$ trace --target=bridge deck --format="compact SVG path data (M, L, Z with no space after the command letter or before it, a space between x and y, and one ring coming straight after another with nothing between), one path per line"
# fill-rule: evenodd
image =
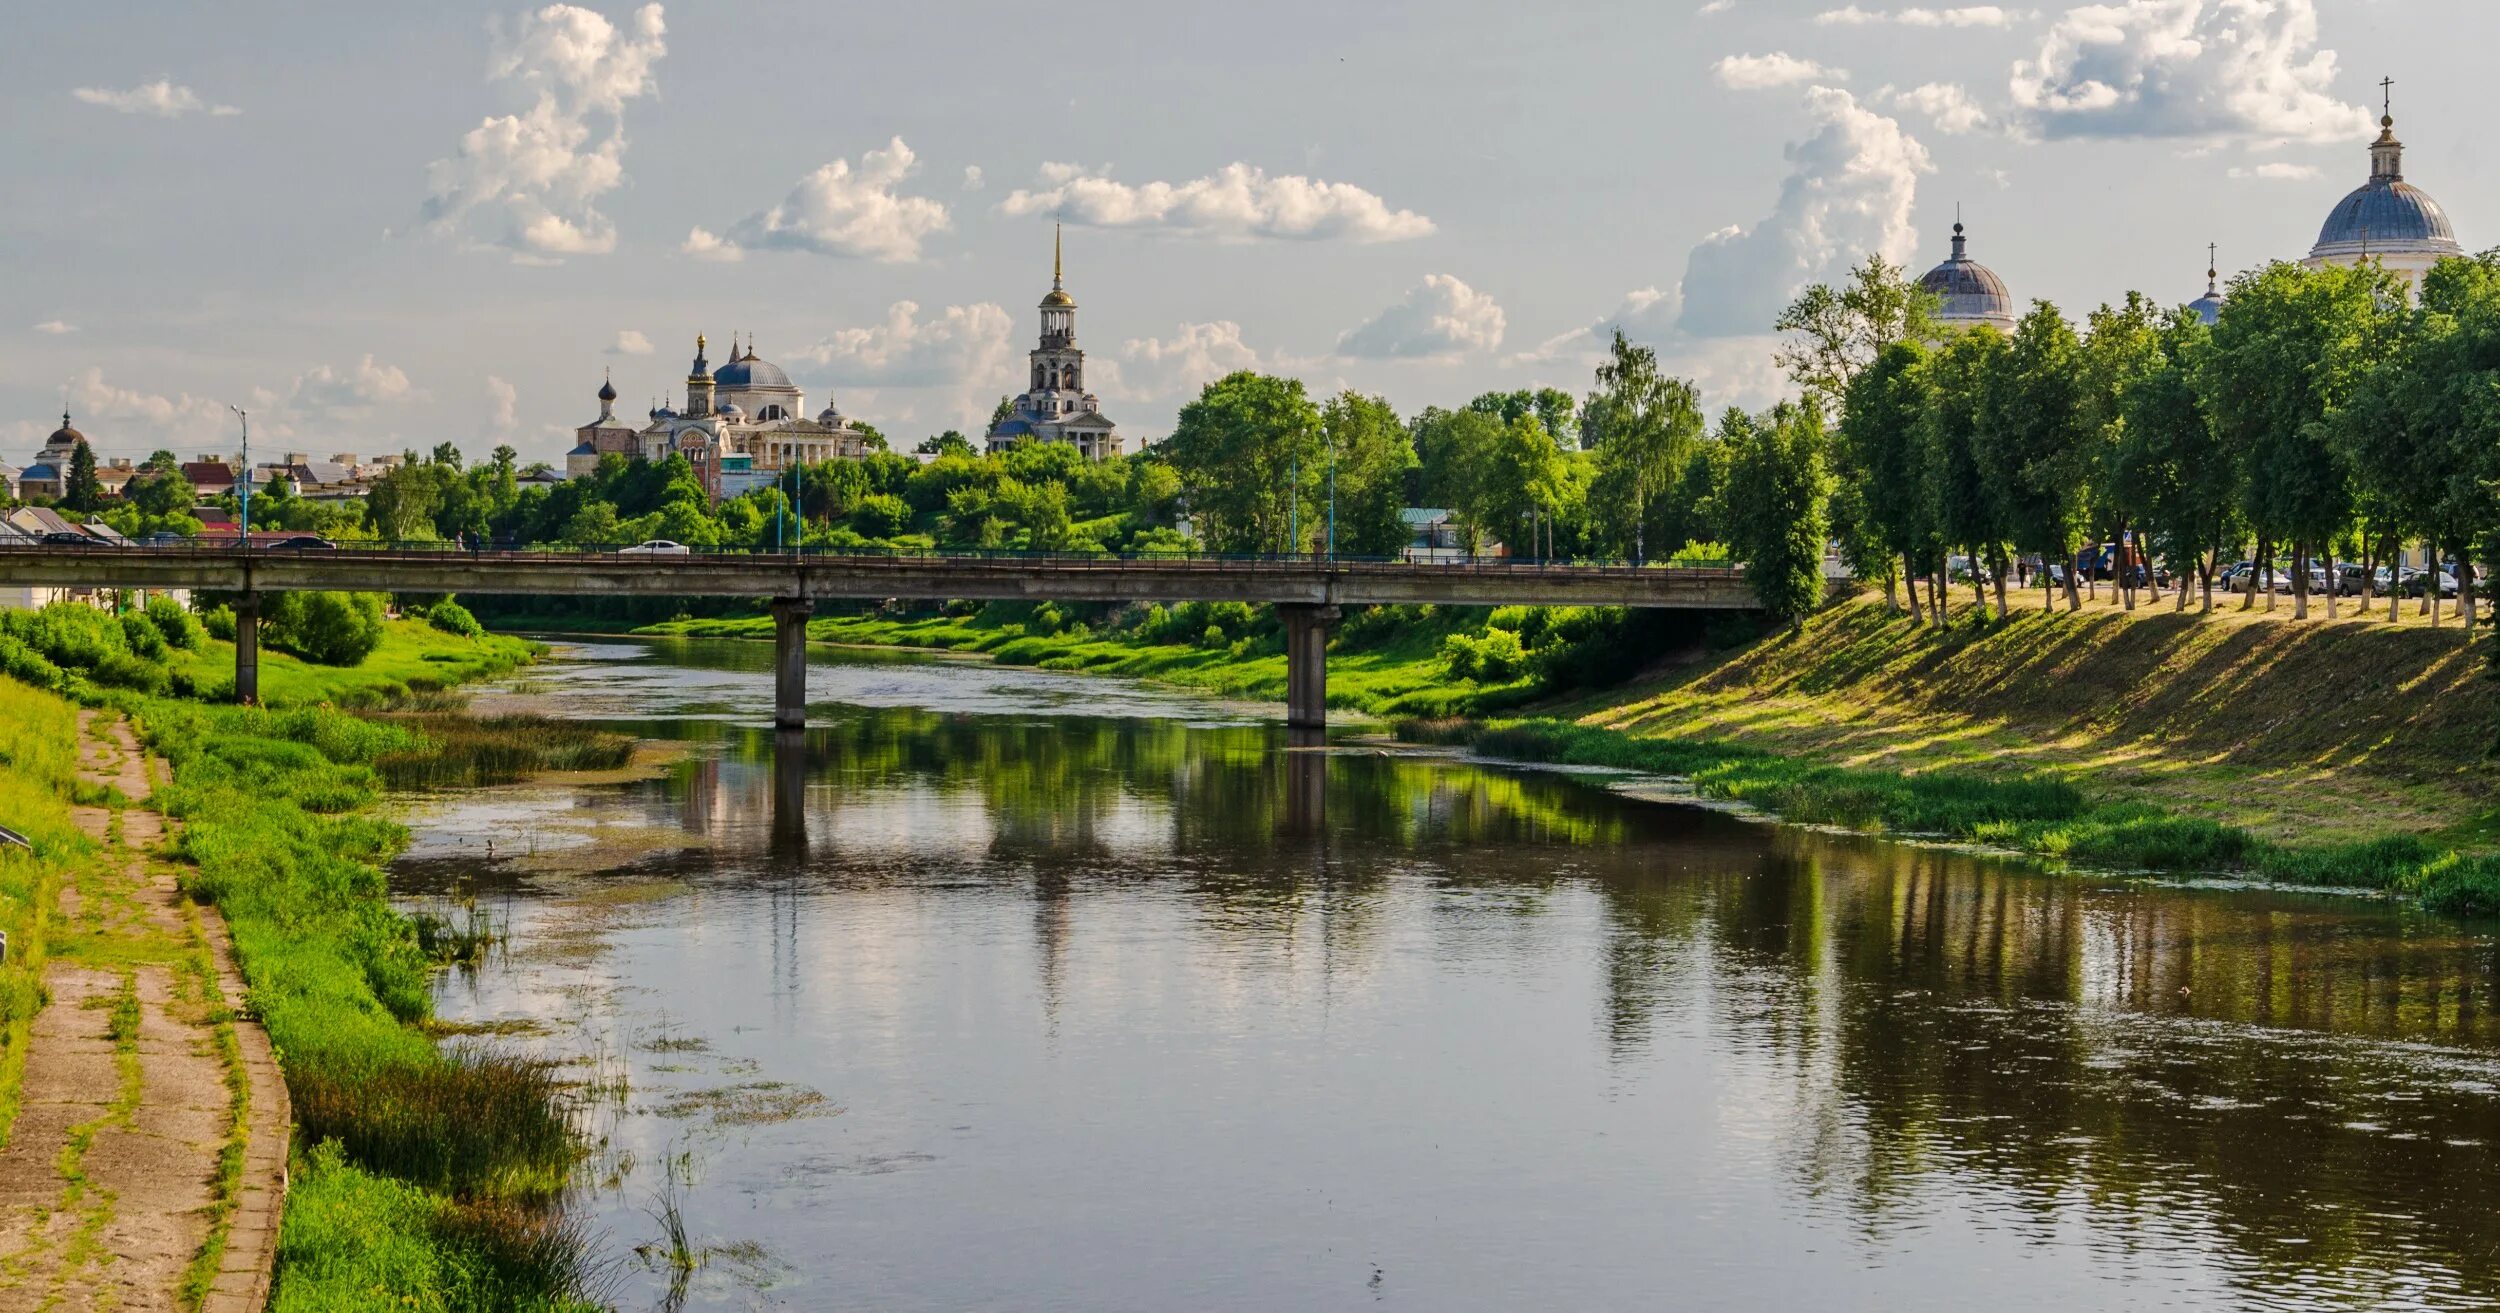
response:
M1284 604L1592 605L1739 610L1757 606L1738 569L1492 561L1446 564L1305 557L1093 557L1037 555L704 553L661 555L592 551L466 551L399 546L317 549L184 545L86 548L44 544L0 546L0 586L290 591L313 590L493 594L704 596L821 599L983 599L1086 601L1229 601Z

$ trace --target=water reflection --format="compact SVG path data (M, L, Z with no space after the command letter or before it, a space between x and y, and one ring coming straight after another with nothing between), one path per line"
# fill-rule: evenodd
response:
M655 1025L703 1033L715 1067L646 1058L636 1091L749 1073L824 1090L847 1111L751 1131L637 1094L616 1135L651 1152L700 1138L713 1173L689 1207L780 1255L771 1290L698 1289L698 1298L938 1308L1617 1307L1684 1301L1723 1307L2078 1307L2201 1302L2284 1308L2485 1307L2500 1254L2500 1087L2491 935L2393 908L2317 897L2041 877L1984 860L1627 801L1579 779L1310 742L1146 691L988 668L826 664L804 736L759 730L770 697L761 663L695 646L604 653L575 706L691 747L663 777L631 785L463 800L425 814L400 883L415 893L478 870L464 841L536 805L540 828L585 822L681 836L598 860L495 868L516 915L514 959L449 988L447 1013L572 1020L550 1043L632 1048ZM601 949L577 959L530 948L578 933L591 917ZM597 1206L627 1235L639 1223L630 1189ZM681 890L616 916L618 889Z

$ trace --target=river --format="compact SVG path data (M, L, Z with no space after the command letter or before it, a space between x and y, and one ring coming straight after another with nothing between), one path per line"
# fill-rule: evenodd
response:
M2040 875L1981 857L1778 826L1622 796L1605 779L1349 745L1302 752L1256 712L1107 680L954 661L816 652L804 749L775 751L768 644L576 642L477 703L598 720L684 750L636 779L549 782L405 802L416 842L392 875L411 906L469 894L508 926L500 952L441 981L440 1015L570 1063L593 1094L596 1153L574 1204L609 1238L625 1307L964 1310L2470 1308L2500 1301L2500 951L2492 932L2353 898ZM683 1280L648 1253L673 1205L706 1263Z

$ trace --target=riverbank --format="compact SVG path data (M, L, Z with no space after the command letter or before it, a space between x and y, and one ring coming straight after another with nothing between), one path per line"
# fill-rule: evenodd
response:
M168 634L77 607L17 629L5 656L12 675L47 688L7 681L0 702L26 702L28 723L48 724L80 702L128 715L163 765L153 805L178 828L159 859L179 870L183 894L222 913L248 988L243 1005L275 1045L301 1133L279 1238L273 1309L592 1309L583 1234L552 1207L580 1150L556 1071L484 1048L439 1049L427 1031L431 975L440 965L483 950L488 940L470 928L424 927L391 909L380 867L406 839L400 826L372 814L389 777L495 779L528 767L509 758L551 736L504 733L492 752L424 720L360 717L326 704L376 705L428 695L530 659L531 645L506 637L463 638L408 621L389 624L382 648L358 668L323 668L265 652L262 685L276 708L236 708L163 696L190 669L199 688L231 653L196 632ZM39 752L0 768L0 796L51 787ZM37 935L31 976L6 978L10 1037L26 1031L17 1003L40 977L47 938ZM21 920L50 921L39 895L59 874L29 878L0 858L0 879L29 888ZM0 1109L12 1098L24 1047L0 1054ZM61 849L71 866L88 854L73 845ZM222 1178L228 1165L212 1156L206 1174Z
M1470 613L1386 607L1352 617L1331 653L1331 705L1410 723L1406 736L1533 760L1619 766L1693 778L1697 789L1801 821L1997 845L2061 863L2133 870L2222 872L2407 893L2453 913L2500 912L2500 876L2486 859L2500 844L2500 700L2486 695L2484 660L2453 625L2433 629L2407 605L2404 624L2352 617L2291 621L2287 609L2194 613L2096 598L2074 614L2024 594L2004 622L1963 616L1941 634L1866 598L1837 603L1796 631L1738 643L1693 623L1644 635L1646 670L1611 686L1561 691L1551 672L1572 662L1602 676L1595 650L1621 636L1560 633L1552 612ZM1284 665L1249 624L1196 645L1153 641L1175 626L1136 619L1099 633L1045 614L1037 626L987 608L974 616L822 617L809 624L812 641L976 653L1015 663L1149 679L1247 699L1281 697ZM1461 645L1522 641L1497 681L1453 675L1452 633ZM767 619L664 622L640 632L765 638Z

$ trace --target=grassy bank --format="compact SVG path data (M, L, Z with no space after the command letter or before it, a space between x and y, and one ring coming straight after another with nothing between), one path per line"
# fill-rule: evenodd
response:
M544 726L469 722L443 713L363 717L324 703L367 705L407 699L529 659L530 645L504 637L463 638L411 623L392 624L381 649L358 668L327 668L265 653L262 686L276 708L237 708L166 696L186 671L212 671L231 651L200 636L69 607L6 617L0 659L14 680L0 681L0 805L16 803L67 861L78 858L58 782L65 764L45 754L76 700L125 710L169 771L155 804L180 825L170 855L186 865L185 890L224 913L247 984L246 1008L269 1032L301 1127L293 1188L282 1220L275 1310L572 1310L598 1307L585 1237L553 1206L581 1149L555 1071L485 1048L442 1050L426 1034L432 972L463 943L430 937L389 905L382 865L406 839L400 827L371 813L391 778L465 783L620 756L631 744L603 734L543 734ZM0 916L39 922L43 879L0 850ZM13 951L4 984L11 1035L22 1036L23 957ZM0 1065L0 1107L13 1086Z
M1704 647L1724 620L1679 612L1634 613L1586 608L1458 608L1425 606L1355 609L1331 640L1329 706L1381 717L1432 717L1493 712L1628 676L1659 649ZM808 624L811 641L979 654L1006 664L1152 680L1228 697L1274 701L1284 698L1285 676L1282 636L1271 610L1233 604L1064 609L1052 604L995 603L945 612L819 616ZM769 639L773 626L765 617L676 620L642 627L638 633Z
M25 838L31 847L0 845L0 933L6 936L8 952L0 967L0 1144L6 1144L15 1120L31 1022L43 1001L41 980L60 890L79 868L96 860L100 845L79 830L71 814L72 802L97 800L77 776L78 727L75 708L63 699L10 680L0 680L0 820Z
M1703 793L1748 802L1791 819L1997 844L2057 861L2132 869L2242 872L2271 878L2406 892L2451 913L2500 913L2500 870L2494 870L2500 712L2481 660L2453 630L2223 613L2210 618L2094 605L2077 614L2025 608L2003 622L1962 622L1941 636L1858 600L1722 658L1658 669L1628 687L1555 704L1544 719L1407 726L1410 738L1466 742L1497 755L1687 775Z

